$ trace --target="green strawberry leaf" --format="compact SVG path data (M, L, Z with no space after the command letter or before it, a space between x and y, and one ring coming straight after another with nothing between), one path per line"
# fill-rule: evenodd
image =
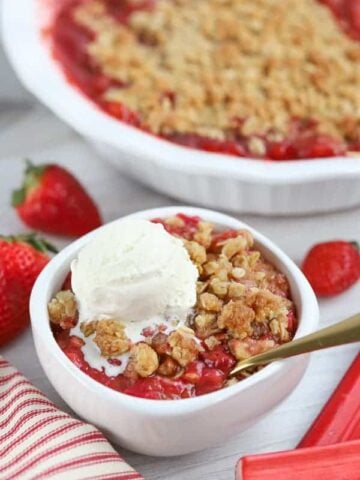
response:
M24 181L22 185L19 189L13 191L11 200L11 204L13 207L17 207L23 204L27 196L32 190L36 188L40 185L41 179L45 171L48 167L48 165L36 165L32 164L30 160L26 159L25 161L26 163L25 176Z
M46 254L51 253L58 253L58 249L53 245L45 239L41 237L36 233L28 233L30 234L12 235L0 235L0 239L7 242L12 243L20 242L21 243L25 243L31 246L35 249L41 252Z

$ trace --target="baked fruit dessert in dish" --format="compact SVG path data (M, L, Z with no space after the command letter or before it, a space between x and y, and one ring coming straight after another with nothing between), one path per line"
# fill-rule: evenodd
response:
M75 0L67 2L56 18L51 34L54 54L70 80L109 114L134 126L179 144L208 151L247 157L282 160L338 156L360 149L360 8L357 0L190 0Z
M296 330L296 313L286 277L264 258L254 245L252 234L246 230L219 230L212 224L195 217L179 214L173 217L150 221L139 219L125 219L107 226L85 245L71 265L71 271L62 288L48 304L49 317L56 342L71 361L92 378L113 389L134 396L150 399L182 399L202 395L234 384L251 374L247 372L231 379L229 374L236 361L273 348L292 339Z

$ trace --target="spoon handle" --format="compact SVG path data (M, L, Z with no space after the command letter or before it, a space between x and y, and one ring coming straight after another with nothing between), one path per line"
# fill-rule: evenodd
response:
M360 341L360 313L353 316L336 324L285 344L279 347L249 358L239 362L229 374L234 376L243 370L248 368L267 364L274 361L322 349Z

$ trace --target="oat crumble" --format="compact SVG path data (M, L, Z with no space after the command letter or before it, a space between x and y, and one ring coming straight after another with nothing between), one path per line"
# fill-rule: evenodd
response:
M58 292L54 298L49 302L48 307L48 311L51 323L59 326L64 329L70 328L76 324L78 318L78 314L77 303L74 294L69 290L68 290Z
M137 373L142 377L147 377L154 373L159 367L159 362L158 357L156 353L150 346L145 343L140 343L133 346L131 350L131 354L134 364L134 368Z
M93 340L98 347L102 356L109 357L120 355L129 351L131 347L130 339L125 335L125 326L117 320L102 319L102 320L81 323L80 328L85 337L95 334Z
M248 150L257 157L265 155L264 133L273 141L280 141L290 134L292 119L314 120L313 131L346 142L358 141L360 136L360 45L344 32L328 7L316 0L171 0L157 0L152 8L136 11L122 24L108 13L103 0L91 0L81 3L74 11L77 23L95 33L95 38L89 43L88 53L104 75L119 82L120 86L109 86L104 93L104 99L122 103L140 116L141 123L152 132L165 135L189 133L220 140L241 136L249 137Z

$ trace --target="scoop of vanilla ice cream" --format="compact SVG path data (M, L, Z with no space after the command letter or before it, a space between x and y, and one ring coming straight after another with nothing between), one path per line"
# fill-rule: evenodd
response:
M72 275L72 287L78 302L81 321L89 321L94 319L107 318L119 319L125 323L139 322L156 317L161 317L165 320L170 317L183 321L196 301L196 284L198 276L197 268L191 261L182 241L167 233L162 225L139 219L127 219L105 226L81 251L71 265Z

